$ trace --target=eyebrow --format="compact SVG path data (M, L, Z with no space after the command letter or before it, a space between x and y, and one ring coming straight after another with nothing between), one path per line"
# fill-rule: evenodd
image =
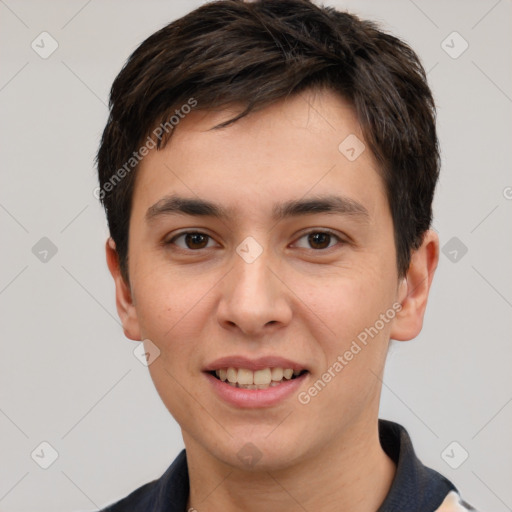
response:
M323 213L329 213L350 216L367 222L370 218L368 210L360 203L350 198L340 196L328 195L292 200L279 204L275 204L273 208L273 220L278 221L297 216L311 215ZM234 210L204 199L190 198L172 195L163 198L149 208L146 213L146 220L150 221L158 217L179 214L204 217L211 217L226 220L236 215Z

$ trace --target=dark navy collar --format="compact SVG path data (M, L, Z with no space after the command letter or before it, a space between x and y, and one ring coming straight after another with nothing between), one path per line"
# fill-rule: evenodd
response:
M446 478L434 470L423 465L416 455L409 435L405 428L398 424L387 420L379 419L379 434L381 446L387 454L395 463L397 467L395 476L390 489L383 503L377 512L394 512L398 511L417 512L433 512L438 509L450 491L457 491L454 485Z
M415 454L410 438L405 428L398 424L390 421L379 419L379 435L381 444L385 452L395 462L397 469L390 491L377 512L434 512L441 504L449 492L457 490L452 483L437 472L423 465ZM189 493L189 481L186 455L186 451L182 450L162 477L141 487L122 500L104 509L103 512L185 512Z

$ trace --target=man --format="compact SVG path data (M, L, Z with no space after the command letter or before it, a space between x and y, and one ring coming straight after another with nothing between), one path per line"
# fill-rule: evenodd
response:
M417 460L407 433L399 424L377 419L383 372L390 339L408 341L419 334L439 253L439 239L431 228L432 202L439 169L434 103L419 59L407 45L355 16L303 0L225 1L208 3L152 35L134 52L112 86L110 116L98 151L99 195L106 209L111 236L106 245L107 261L115 282L117 307L127 338L143 341L151 375L161 399L181 427L185 448L162 477L106 509L110 511L280 511L287 510L371 512L475 510L463 502L453 484Z

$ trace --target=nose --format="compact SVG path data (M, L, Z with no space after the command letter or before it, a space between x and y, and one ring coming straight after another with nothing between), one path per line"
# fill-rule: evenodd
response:
M219 324L225 329L233 331L239 331L246 335L255 338L263 336L281 328L289 323L292 317L292 311L289 290L279 277L277 272L270 267L265 251L252 263L247 262L236 254L234 258L234 267L223 280L222 296L219 302L217 314Z

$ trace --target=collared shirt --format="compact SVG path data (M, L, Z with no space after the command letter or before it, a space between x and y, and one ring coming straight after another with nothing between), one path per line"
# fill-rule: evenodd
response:
M383 449L396 465L396 473L390 489L384 501L377 512L461 512L474 511L476 510L461 499L455 486L446 478L434 470L423 465L415 454L411 440L405 428L395 422L379 419L379 437ZM185 512L189 493L189 483L186 450L182 450L167 470L160 478L142 486L120 501L102 510L105 512Z

